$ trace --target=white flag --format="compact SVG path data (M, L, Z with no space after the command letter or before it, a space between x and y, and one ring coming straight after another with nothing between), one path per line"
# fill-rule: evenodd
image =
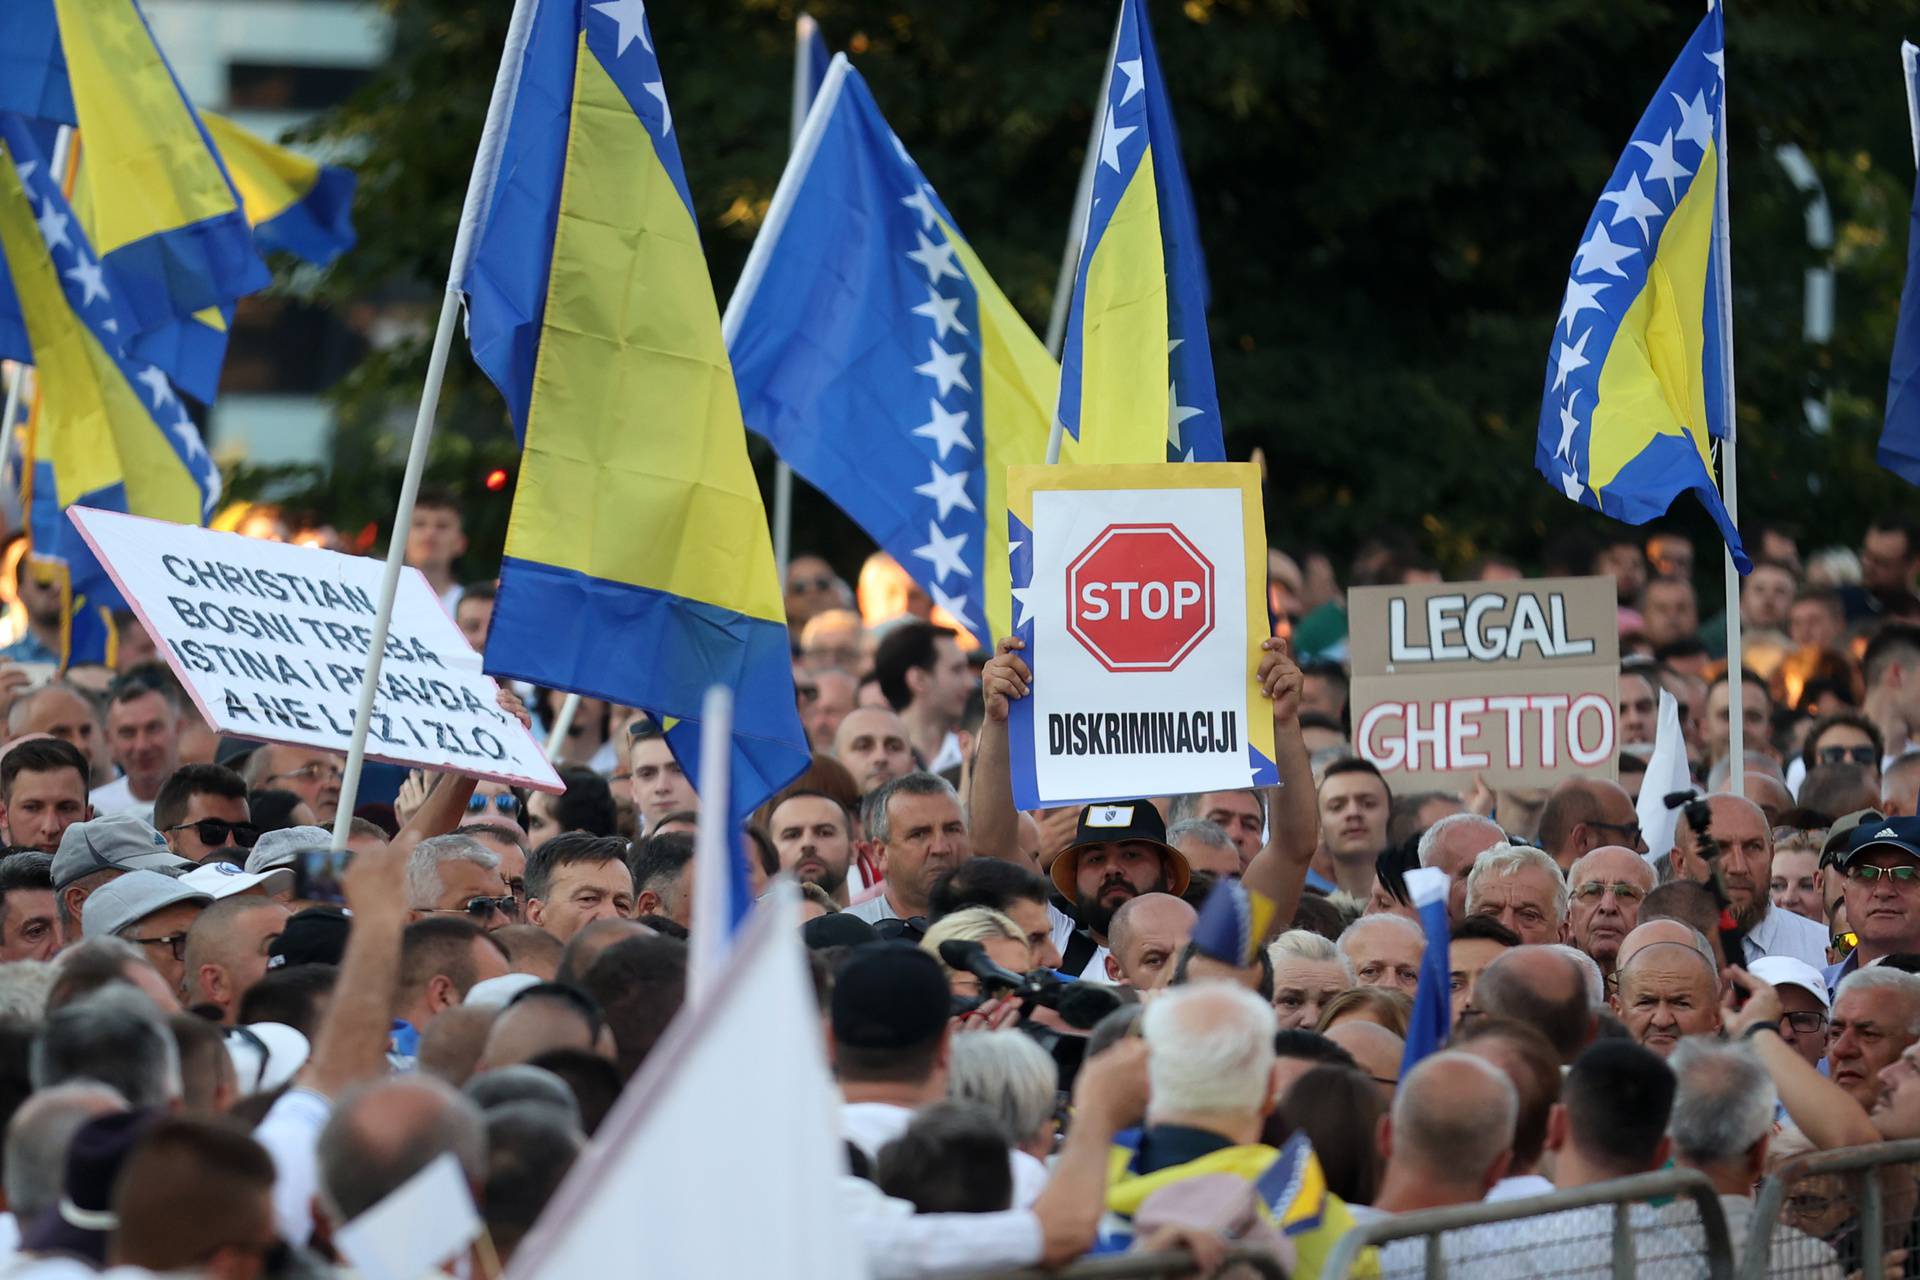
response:
M420 1280L465 1251L483 1227L462 1168L453 1154L442 1154L387 1197L335 1232L334 1243L341 1255L365 1280Z
M1644 775L1637 804L1637 815L1647 850L1645 857L1651 862L1667 854L1672 846L1680 811L1667 808L1664 801L1668 793L1692 790L1686 745L1680 723L1678 702L1663 688L1660 692L1655 745Z

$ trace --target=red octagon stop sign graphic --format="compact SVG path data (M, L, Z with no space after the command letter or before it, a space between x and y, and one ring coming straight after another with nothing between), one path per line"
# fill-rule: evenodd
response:
M1175 668L1214 627L1214 567L1176 527L1163 524L1111 524L1067 567L1068 631L1109 671L1167 672Z

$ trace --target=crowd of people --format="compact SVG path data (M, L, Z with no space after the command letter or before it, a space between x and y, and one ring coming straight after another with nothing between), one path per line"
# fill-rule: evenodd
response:
M1724 619L1701 619L1692 543L1667 530L1547 548L1542 570L1613 577L1622 646L1616 767L1529 792L1464 778L1458 792L1400 789L1352 748L1343 589L1325 555L1270 553L1274 629L1256 674L1272 708L1280 786L1021 812L1014 806L1007 715L1036 679L1015 639L985 651L880 554L849 584L820 556L796 556L785 578L797 700L814 759L737 833L754 888L797 883L827 1056L841 1095L846 1230L878 1277L1062 1265L1091 1252L1184 1247L1203 1271L1232 1246L1274 1250L1291 1275L1318 1276L1354 1225L1433 1208L1552 1194L1673 1166L1700 1171L1744 1247L1760 1182L1794 1156L1920 1136L1920 531L1896 520L1872 525L1860 550L1802 554L1790 530L1755 528L1739 609L1747 666L1741 708L1729 706ZM369 770L344 863L323 858L341 799L339 754L214 735L130 618L111 667L54 670L60 602L32 558L16 559L12 646L0 652L0 1125L0 1266L25 1277L118 1266L234 1277L319 1273L342 1264L340 1230L444 1154L457 1158L487 1233L447 1274L491 1274L511 1261L561 1181L683 1005L693 910L697 798L653 717L586 698L556 745L565 792L549 796L461 775ZM1837 1277L1909 1249L1920 1185L1906 1165L1880 1170L1886 1237L1865 1239L1856 1184L1833 1174L1796 1182L1770 1240L1775 1266ZM1602 1274L1612 1222L1570 1209L1454 1233L1451 1256L1503 1274ZM484 648L494 589L454 573L466 547L457 500L425 495L408 549L476 648ZM1636 805L1665 692L1674 698L1698 794L1666 848L1649 850ZM1634 1207L1643 1257L1698 1258L1703 1228L1686 1200ZM1355 557L1348 585L1424 581L1438 570L1384 539ZM1416 867L1445 874L1449 938L1439 966L1407 885ZM1449 1041L1435 1053L1407 1054L1419 989L1444 970ZM1271 1189L1310 1147L1327 1192L1303 1221ZM564 695L523 687L502 704L544 734ZM1425 1252L1399 1243L1364 1256L1374 1271L1419 1273ZM1746 758L1727 758L1734 714L1744 721ZM1511 578L1519 566L1489 558L1474 574Z

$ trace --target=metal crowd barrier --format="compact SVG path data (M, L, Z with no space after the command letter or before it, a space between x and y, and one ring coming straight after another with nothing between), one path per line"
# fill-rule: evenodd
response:
M1418 1276L1439 1280L1456 1273L1466 1280L1543 1275L1596 1280L1668 1275L1730 1280L1735 1272L1730 1237L1718 1197L1705 1176L1693 1170L1671 1169L1538 1196L1493 1203L1482 1202L1388 1216L1355 1227L1339 1240L1323 1272L1324 1280L1341 1280L1353 1274L1366 1249L1376 1249L1381 1280ZM1649 1207L1652 1200L1691 1201L1692 1215ZM1523 1224L1512 1233L1473 1230L1502 1224Z
M1168 1280L1196 1274L1196 1264L1188 1251L1181 1249L1149 1253L1123 1253L1083 1259L1060 1270L1025 1269L1012 1272L982 1273L977 1277L960 1277L956 1280L985 1280L987 1274L1009 1280ZM1262 1280L1287 1280L1287 1272L1275 1254L1262 1249L1242 1248L1226 1252L1222 1269L1238 1275L1255 1274Z
M1890 1166L1920 1164L1920 1140L1904 1140L1807 1154L1784 1161L1759 1187L1738 1270L1742 1277L1824 1276L1859 1274L1863 1280L1880 1280L1890 1269L1893 1276L1910 1274L1913 1261L1889 1267L1889 1251L1915 1249L1917 1217L1914 1188L1890 1199L1878 1173Z

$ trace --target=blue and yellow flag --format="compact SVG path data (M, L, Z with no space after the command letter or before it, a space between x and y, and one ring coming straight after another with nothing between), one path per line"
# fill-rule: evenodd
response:
M684 178L671 112L641 0L521 0L530 6L523 47L510 47L498 90L511 103L490 183L474 198L480 216L471 262L456 264L457 283L468 295L472 354L509 403L524 450L486 658L488 672L575 691L674 718L666 738L691 776L698 768L698 716L707 687L723 683L735 693L731 794L735 813L749 812L811 761L795 705L782 596L710 280Z
M0 9L0 110L77 127L88 152L86 172L71 199L101 258L126 286L122 301L143 333L264 288L270 280L235 191L194 108L182 91L134 0L8 0Z
M1107 89L1090 202L1064 340L1056 415L1068 436L1082 444L1081 462L1220 461L1225 458L1219 405L1206 329L1207 284L1191 190L1186 181L1171 110L1145 11L1145 0L1123 0Z
M284 251L311 265L325 267L357 242L350 214L357 180L350 170L336 165L324 165L293 150L271 143L219 114L204 110L199 113L238 193L257 246L263 251Z
M1917 175L1909 219L1909 254L1890 366L1882 432L1876 458L1883 466L1913 484L1920 484L1920 175ZM1920 48L1903 41L1901 53L1916 157L1920 159Z
M1005 477L1009 464L1044 462L1049 411L1059 375L1056 364L988 274L939 196L885 121L865 82L842 55L833 61L723 320L745 420L807 481L827 495L957 620L975 635L1010 633Z
M1638 125L1593 213L1574 258L1551 348L1536 448L1536 469L1570 499L1628 523L1640 524L1664 515L1681 492L1691 489L1714 519L1742 573L1751 566L1716 486L1711 440L1732 440L1731 337L1725 306L1728 287L1722 148L1724 140L1724 27L1722 10L1714 3L1677 59Z
M127 357L105 326L111 310L79 245L45 217L57 192L43 166L17 162L11 147L20 137L12 122L0 121L0 249L29 349L19 356L35 366L37 398L30 418L26 502L33 555L65 568L74 617L98 622L100 608L120 606L119 596L63 513L75 503L194 524L203 522L219 498L220 477L196 427L163 371ZM105 633L75 624L68 660L101 660Z
M1270 933L1276 903L1264 894L1247 888L1236 878L1225 878L1216 883L1197 914L1190 936L1198 954L1237 968L1248 968L1258 963L1258 954Z

